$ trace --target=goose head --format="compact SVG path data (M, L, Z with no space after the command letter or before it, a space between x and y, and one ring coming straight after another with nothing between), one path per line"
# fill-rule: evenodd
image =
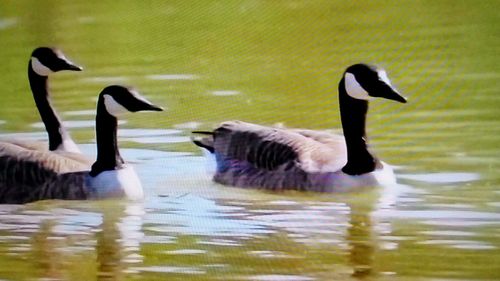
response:
M76 71L81 71L83 68L75 64L66 58L62 51L56 48L46 47L40 47L35 49L32 53L30 61L30 66L37 75L42 76L47 76L54 72L65 70Z
M160 107L153 104L140 95L135 89L128 87L117 85L113 85L105 88L100 94L99 99L99 103L102 103L106 112L113 116L117 118L125 113L129 112L148 111L163 111L163 108Z
M345 90L348 95L354 99L367 101L377 97L388 99L404 103L406 103L406 98L401 95L394 87L388 77L385 71L372 65L364 64L360 63L349 66L344 73L344 77Z

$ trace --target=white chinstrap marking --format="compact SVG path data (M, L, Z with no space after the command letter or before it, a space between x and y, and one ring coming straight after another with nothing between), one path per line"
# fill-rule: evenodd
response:
M115 100L112 96L108 95L104 95L103 98L104 98L104 102L107 112L116 117L117 117L125 113L129 112L128 110Z
M125 197L132 200L138 200L143 199L144 195L141 183L133 167L127 165L120 169L101 172L95 177L88 176L87 181L87 186L93 190L93 196L98 199L121 197Z
M347 72L345 75L345 89L348 95L352 97L353 98L363 100L370 100L374 98L370 96L369 96L368 92L364 89L363 88L356 79L355 75L351 73Z
M54 72L53 71L41 63L36 57L32 57L31 60L31 66L35 73L41 76L47 76Z

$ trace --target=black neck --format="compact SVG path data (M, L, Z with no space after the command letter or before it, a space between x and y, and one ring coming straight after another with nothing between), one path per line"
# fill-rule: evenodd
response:
M124 162L120 155L117 142L117 118L108 113L105 108L104 100L101 96L98 102L96 118L96 130L97 152L97 160L92 166L90 174L91 176L95 176L104 171L119 169L123 166Z
M343 167L342 171L350 175L358 175L371 172L375 170L378 163L378 160L368 151L365 127L366 123L366 117L368 110L368 101L353 98L348 95L345 89L345 82L343 78L339 84L339 100L342 126L347 148L347 164Z
M29 82L38 111L47 131L49 140L49 150L54 151L63 143L63 139L68 134L62 124L57 114L54 110L51 104L48 88L48 77L36 74L32 68L30 60L28 71Z

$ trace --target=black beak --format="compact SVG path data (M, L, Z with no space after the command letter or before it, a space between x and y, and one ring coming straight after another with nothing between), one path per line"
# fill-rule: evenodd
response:
M397 101L402 103L406 103L407 99L400 94L395 88L382 81L380 81L380 87L377 92L377 96L380 97L391 100Z
M165 110L161 107L151 104L149 105L149 109L145 109L145 110L154 111L161 111Z
M70 61L66 59L60 59L59 63L59 67L57 67L61 70L79 71L82 71L83 69L82 67L77 65Z
M133 104L129 110L133 112L142 111L161 111L165 110L161 107L157 106L153 104L147 100L143 98L139 99L136 99L133 103Z

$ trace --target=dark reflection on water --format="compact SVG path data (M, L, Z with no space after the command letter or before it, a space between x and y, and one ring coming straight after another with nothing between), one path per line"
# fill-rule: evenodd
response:
M398 261L390 258L392 251L404 255L408 242L433 252L451 246L457 249L489 250L498 248L482 240L480 230L470 225L467 231L452 230L437 222L461 221L464 225L486 223L498 226L498 215L472 209L445 215L438 210L419 210L426 195L414 188L402 186L354 194L320 197L307 195L305 199L292 194L274 195L250 191L251 195L237 194L227 196L227 189L223 188L225 198L217 195L219 187L213 185L213 192L202 196L195 194L192 189L182 194L165 190L159 195L150 192L146 201L136 203L119 201L83 202L44 202L24 206L0 205L0 248L4 256L14 256L13 265L28 264L38 269L29 276L58 280L73 276L81 261L85 260L82 267L89 271L87 276L96 276L98 280L123 280L133 276L165 278L202 275L208 278L222 276L255 280L321 280L330 275L343 279L356 279L399 274ZM150 160L138 161L138 170L151 169L159 175L158 165L169 165L167 157L158 162L152 157L144 157ZM422 228L409 233L396 229L394 223L411 223ZM128 156L137 161L141 150L133 150ZM186 162L198 158L181 154ZM380 266L380 260L388 260L394 263ZM23 269L12 267L6 272L15 272ZM425 227L431 221L439 227ZM275 269L280 269L283 274L276 274ZM201 161L197 169L203 170ZM149 153L145 149L143 157ZM154 182L146 179L146 184Z

